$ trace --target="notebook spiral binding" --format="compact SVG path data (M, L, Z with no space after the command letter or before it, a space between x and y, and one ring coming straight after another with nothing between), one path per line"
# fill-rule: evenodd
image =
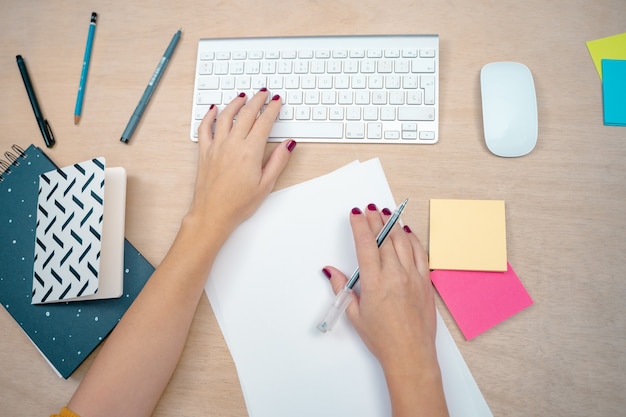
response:
M11 166L20 166L20 159L26 159L27 156L24 150L19 146L14 143L11 147L14 153L7 151L4 152L4 156L7 160L0 159L0 182L4 181L4 177L11 173Z

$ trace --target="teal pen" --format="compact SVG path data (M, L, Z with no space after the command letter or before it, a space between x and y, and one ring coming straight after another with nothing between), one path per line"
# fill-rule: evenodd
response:
M122 135L120 140L125 143L128 143L154 91L177 45L181 35L181 30L179 29L175 34L172 39L163 56L159 62L141 98L128 123Z
M76 126L79 123L82 111L84 92L86 84L90 61L96 25L97 16L97 12L92 12L85 52L83 62L76 103L74 114L74 121Z
M338 292L334 301L323 320L318 324L317 329L323 333L330 331L334 326L348 306L352 298L352 294L354 287L358 281L360 276L360 271L358 266L344 287ZM376 239L377 246L380 247L399 218L408 201L407 197L395 211L385 224L379 233Z

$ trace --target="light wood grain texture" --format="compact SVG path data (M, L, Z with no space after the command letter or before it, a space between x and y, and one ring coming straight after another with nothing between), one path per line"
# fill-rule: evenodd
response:
M427 245L429 198L505 199L506 203L508 258L536 304L470 342L465 341L439 298L437 303L495 416L615 416L624 414L626 381L626 272L626 128L602 126L601 85L584 42L626 31L626 10L623 0L569 1L458 0L442 1L303 0L175 1L58 1L53 2L7 1L0 2L0 151L13 144L43 146L15 61L15 54L24 55L43 110L57 136L57 145L46 153L60 166L103 155L110 166L124 166L128 173L127 238L156 266L169 247L191 199L197 146L188 139L197 39L205 37L337 34L432 33L440 34L440 142L433 146L300 144L276 188L282 188L325 173L357 159L380 157L396 201L409 196L411 203L402 217ZM182 360L154 416L247 416L235 368L207 299L201 301ZM534 74L539 108L539 142L532 154L518 159L502 159L490 154L483 143L478 72L485 63L509 59L525 63ZM67 402L89 365L93 354L68 381L58 379L5 310L0 308L0 402L3 415L49 415ZM182 26L184 35L129 145L118 140L172 34ZM90 15L93 10L99 15L81 122L74 126L73 113Z

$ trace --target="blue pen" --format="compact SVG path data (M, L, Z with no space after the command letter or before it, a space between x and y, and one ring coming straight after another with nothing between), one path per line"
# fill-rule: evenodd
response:
M97 13L92 12L85 52L83 62L76 103L74 114L74 119L75 125L79 123L81 116L84 94L89 66L97 18Z

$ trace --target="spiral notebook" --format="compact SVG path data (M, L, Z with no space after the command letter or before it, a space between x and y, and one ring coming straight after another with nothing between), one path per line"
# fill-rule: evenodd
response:
M57 373L67 379L111 331L141 290L154 269L128 240L124 239L124 273L123 296L114 299L67 302L39 305L31 305L35 244L39 175L58 168L41 149L32 145L25 150L14 144L11 149L4 152L4 159L0 159L0 301L5 310L10 314Z

